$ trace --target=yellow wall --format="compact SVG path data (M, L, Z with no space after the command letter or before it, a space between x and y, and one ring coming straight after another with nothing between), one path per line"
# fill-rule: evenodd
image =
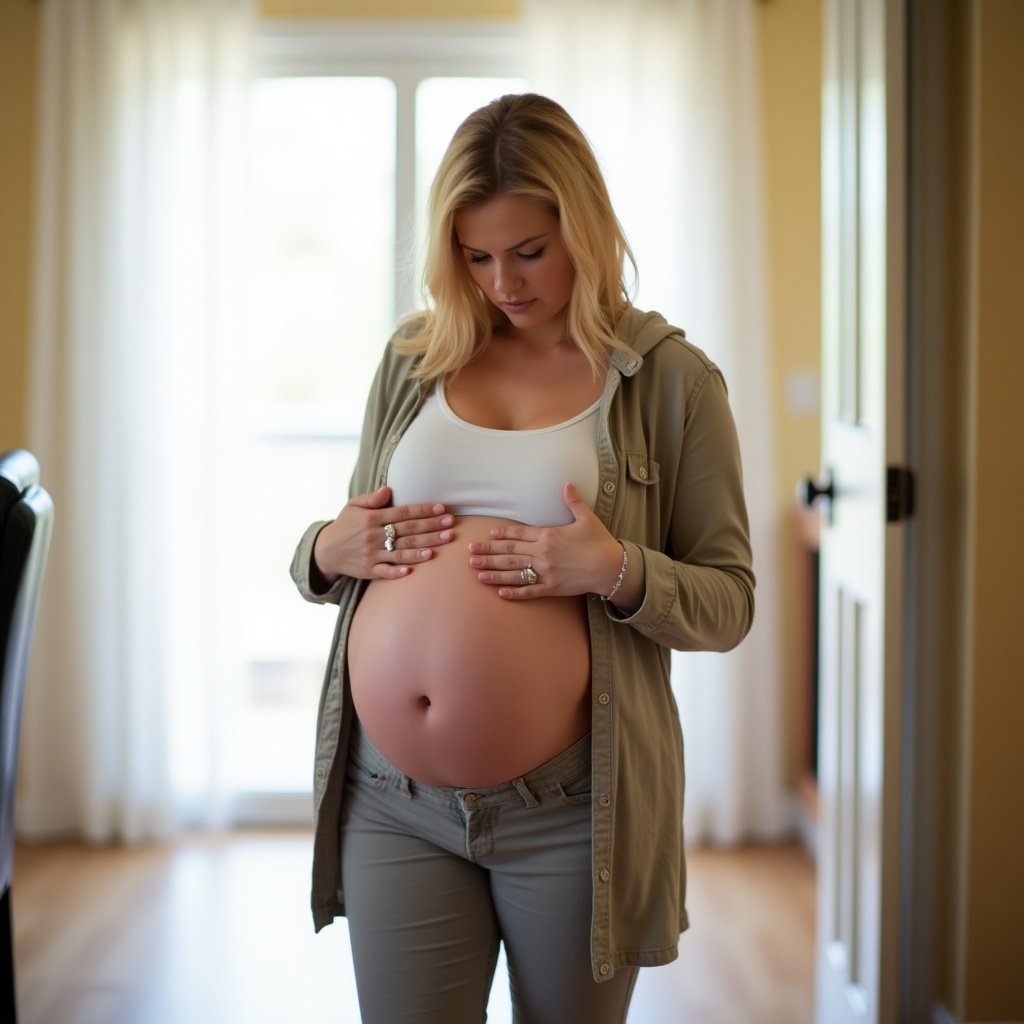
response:
M1024 1021L1024 973L1020 968L1019 916L1024 903L1024 819L1020 796L1024 773L1024 691L1020 661L1020 581L1024 573L1024 432L1020 426L1019 383L1024 377L1024 254L1024 207L1016 169L1024 162L1024 64L1024 6L1015 0L920 0L916 57L923 76L916 95L929 97L935 117L921 118L930 147L914 182L914 196L929 213L917 242L926 257L917 263L925 276L917 329L923 330L913 370L918 414L915 457L922 489L912 534L917 542L918 683L922 710L938 727L914 801L935 806L937 834L920 838L936 856L934 878L927 873L916 897L934 903L934 928L919 935L923 945L935 942L934 996L954 1021L987 1022Z
M973 158L969 173L970 264L968 328L969 362L968 423L973 485L970 489L966 545L969 598L964 603L968 641L964 668L965 710L961 728L964 857L962 861L962 1018L972 1021L1024 1020L1024 983L1020 939L1020 915L1024 905L1024 804L1020 801L1024 773L1024 671L1021 667L1021 581L1024 577L1024 431L1021 412L1021 389L1024 379L1024 201L1021 196L1020 170L1024 165L1024 5L1017 0L974 0L970 7Z
M31 232L33 195L36 52L38 5L29 0L6 0L0 4L0 222L4 227L0 237L0 450L26 446L26 370L30 304Z
M775 472L780 574L782 671L786 687L787 779L793 786L804 768L810 616L807 588L806 551L799 542L794 502L796 481L807 473L817 474L820 458L820 421L817 409L797 410L786 398L794 375L817 379L820 366L820 99L822 32L822 0L773 0L757 4L764 144L770 327L774 348L772 385L778 434Z

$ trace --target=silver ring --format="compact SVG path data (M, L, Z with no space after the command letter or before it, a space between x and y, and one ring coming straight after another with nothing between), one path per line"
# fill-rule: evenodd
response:
M530 585L538 583L539 578L537 574L533 569L532 566L529 565L521 571L521 578L524 584Z
M385 550L389 552L393 551L395 547L396 531L393 524L387 524L384 529L385 538L384 543Z

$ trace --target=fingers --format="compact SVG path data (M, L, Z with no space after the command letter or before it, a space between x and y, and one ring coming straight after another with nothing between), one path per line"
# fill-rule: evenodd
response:
M369 564L367 579L397 579L410 574L415 566L430 560L435 556L435 548L429 547L409 547L387 551L383 549L374 549L368 559Z
M412 563L421 563L428 560L433 556L433 552L427 548L419 551L411 551L397 554L399 561L376 562L372 567L370 578L377 579L397 579L409 575L412 570ZM393 558L397 556L393 554L387 557Z
M545 596L549 589L542 586L542 580L532 566L528 566L518 572L512 580L513 586L504 585L500 586L497 592L499 597L508 600L525 600Z
M524 555L494 556L487 556L480 554L471 554L469 561L471 567L490 570L494 570L507 576L509 572L520 573L532 564L529 558Z
M540 530L517 526L493 527L490 532L492 540L472 542L469 546L469 550L472 555L482 555L495 556L506 555L511 556L516 555L519 550L518 546L524 543L535 544L540 538Z
M501 560L505 568L495 568L495 560L490 560L490 566L477 573L477 580L487 585L499 587L499 597L528 597L541 596L550 592L550 588L543 588L542 575L532 563L521 556L516 559ZM470 558L470 564L477 568L479 564L486 564L482 558Z
M415 564L431 559L434 549L454 539L454 517L447 513L443 504L431 503L391 506L392 490L385 486L375 491L351 498L333 522L321 531L314 554L318 569L328 578L346 575L361 579L394 578L407 575Z
M379 510L381 514L364 520L369 529L367 541L371 549L377 545L379 539L380 546L389 553L401 549L417 548L442 544L452 539L449 531L455 519L445 511L445 505L438 503L412 504L392 507L388 505L392 495L391 488L384 486L376 491L357 496L349 500L346 507Z
M454 523L453 515L443 514L426 519L388 520L393 532L391 548L386 547L387 539L386 526L381 527L381 535L384 539L382 546L393 554L411 553L418 554L417 549L425 547L434 547L450 542L453 538L452 527Z
M520 600L607 592L605 576L610 551L616 551L615 558L621 559L621 547L571 484L566 484L563 493L566 505L573 517L572 523L554 527L532 527L512 524L491 528L489 540L471 542L468 546L470 568L475 570L479 581L496 589L500 597L509 600ZM536 575L536 580L523 572L528 568Z
M383 486L375 491L353 497L348 501L348 505L366 509L385 509L386 513L381 519L382 527L386 522L395 523L437 517L445 512L445 505L438 503L429 503L405 505L392 507L388 506L392 497L392 489L387 486Z
M437 546L453 539L449 528L454 524L454 517L445 513L445 505L437 503L425 503L386 508L380 529L386 531L385 544L389 536L391 541L388 551L398 551L427 546Z
M563 500L576 522L586 519L596 519L596 515L571 482L565 482L563 489Z
M537 539L538 533L536 529L518 525L508 525L506 526L493 527L490 531L490 536L497 541L508 541L507 549L512 550L511 544L517 541L531 542Z
M391 499L391 487L383 486L375 491L354 497L349 500L348 504L362 508L373 509L383 508L387 506Z
M490 532L492 540L469 543L469 563L472 568L478 569L477 578L482 583L500 588L498 592L499 596L514 599L541 596L548 591L541 589L541 575L535 564L539 551L531 557L519 549L522 544L536 544L543 532L536 529L519 525L493 527Z
M402 522L411 523L420 520L435 518L445 512L445 505L437 503L419 504L397 506L387 509L387 518L389 522L396 523Z

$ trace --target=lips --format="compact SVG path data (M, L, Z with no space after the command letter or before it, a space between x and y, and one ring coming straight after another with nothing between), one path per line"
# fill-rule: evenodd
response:
M509 313L517 314L525 312L531 306L535 300L526 300L514 302L502 302L501 305L504 310Z

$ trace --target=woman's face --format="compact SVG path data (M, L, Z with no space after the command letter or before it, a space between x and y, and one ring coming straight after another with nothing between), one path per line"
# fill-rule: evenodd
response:
M518 197L503 195L457 212L454 219L456 237L472 277L489 301L505 313L515 333L533 340L556 343L565 339L565 317L576 272L563 242L558 217L541 203Z

